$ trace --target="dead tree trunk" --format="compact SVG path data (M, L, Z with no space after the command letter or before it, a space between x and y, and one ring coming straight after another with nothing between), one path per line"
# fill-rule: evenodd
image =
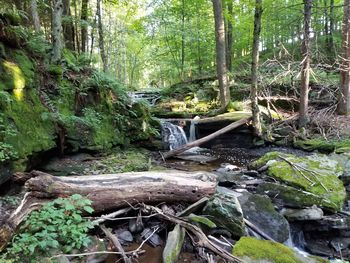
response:
M227 132L243 125L247 123L252 118L246 118L233 123L207 136L200 139L184 145L176 149L169 151L162 156L166 159L179 154L191 148L198 146L215 138Z
M340 79L340 91L338 109L338 113L341 115L350 115L350 42L349 44L350 38L350 0L344 0L344 8L343 31L343 37L341 62Z
M215 23L216 47L216 60L217 72L219 83L220 95L221 107L225 109L230 100L230 92L228 82L227 68L226 63L225 30L223 14L222 9L222 0L212 0L213 4Z
M62 0L53 0L53 4L52 23L52 43L53 47L52 52L52 57L51 59L53 63L57 63L59 62L61 58L62 42L61 38L62 28L62 17L63 7Z
M299 127L305 127L308 121L308 99L309 89L310 67L311 54L310 47L310 26L311 20L312 0L304 0L304 34L303 32L304 37L302 45L302 56L303 60L302 64L301 81L300 104L299 113Z
M253 124L255 133L255 135L260 137L262 134L260 118L260 113L258 103L258 78L259 48L259 44L261 28L262 4L262 0L256 0L255 7L254 29L253 38L252 64L251 71L252 81L250 94L251 98L251 104L253 120Z

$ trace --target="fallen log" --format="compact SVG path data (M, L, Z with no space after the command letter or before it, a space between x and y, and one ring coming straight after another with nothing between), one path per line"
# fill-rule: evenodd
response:
M179 154L191 148L198 146L215 138L229 131L241 126L245 124L251 120L251 117L243 119L242 119L231 124L207 136L184 145L176 149L169 151L162 155L163 158L166 159Z
M27 181L25 187L35 196L51 198L64 197L70 196L74 194L79 194L91 200L95 212L102 212L139 203L174 202L182 201L191 202L195 202L204 197L213 195L216 190L216 176L207 172L190 172L168 171L160 171L113 174L82 176L56 177L48 174L42 174Z

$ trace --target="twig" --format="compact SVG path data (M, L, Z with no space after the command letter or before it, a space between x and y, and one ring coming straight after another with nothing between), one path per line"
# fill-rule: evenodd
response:
M94 224L100 224L108 220L111 220L116 217L123 214L127 213L131 210L130 206L129 208L125 208L109 214L105 215L103 215L99 218L93 221Z
M62 257L77 257L93 255L102 254L108 254L121 255L121 252L105 251L94 251L96 252L91 252L72 254L60 254L50 257L50 259L52 259ZM146 252L145 250L136 250L138 249L130 251L124 253L127 255L134 255L135 253L138 254L142 254Z
M113 244L113 245L117 252L120 252L125 263L132 263L132 261L126 256L125 252L116 235L114 235L103 225L100 226L100 227L103 232L104 232L106 236Z

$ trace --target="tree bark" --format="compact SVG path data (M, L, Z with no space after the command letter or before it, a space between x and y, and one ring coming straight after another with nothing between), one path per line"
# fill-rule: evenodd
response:
M57 63L59 62L61 58L62 42L61 36L62 30L62 19L63 5L62 0L53 0L52 26L52 42L53 48L52 53L52 57L51 59L52 63Z
M343 28L342 53L341 59L340 78L340 91L338 107L338 114L343 115L350 115L350 42L349 44L350 38L350 0L344 0L344 11Z
M81 50L82 52L86 52L87 50L87 35L88 11L88 0L82 0L81 15Z
M226 50L225 39L225 30L223 14L222 9L222 0L212 0L214 13L215 25L216 50L216 59L217 73L219 82L220 96L221 107L224 108L227 106L230 100L230 92L228 84L228 79L226 61L226 53L225 48Z
M184 145L176 149L169 151L163 155L163 159L164 157L166 159L179 154L187 150L200 145L213 139L227 132L243 125L250 121L251 118L245 118L247 119L242 119L231 124L207 136Z
M311 20L312 0L304 0L304 30L303 34L304 38L302 44L302 54L303 60L302 64L301 81L300 103L299 114L299 127L305 127L308 122L308 99L309 89L310 67L311 54L310 45L310 26Z
M103 71L106 72L107 70L107 58L105 54L104 41L103 27L102 20L102 0L97 0L97 4L98 20L98 26L99 40L99 44L100 54L103 66Z
M256 0L255 5L254 29L253 38L252 62L251 71L251 75L252 81L250 94L251 98L252 117L255 134L256 136L261 137L262 133L261 123L260 118L260 112L258 104L258 77L259 55L259 44L261 28L261 18L263 10L262 7L262 0Z
M31 0L30 5L32 19L35 32L39 33L41 30L40 21L37 7L37 3L36 0Z
M232 70L232 55L233 37L233 22L232 24L233 18L233 1L231 0L229 0L227 3L228 18L227 21L227 39L226 58L227 69L230 73Z
M63 0L63 15L65 19L62 24L63 28L63 32L65 43L65 47L71 50L75 50L75 43L74 26L71 15L70 8L70 0Z

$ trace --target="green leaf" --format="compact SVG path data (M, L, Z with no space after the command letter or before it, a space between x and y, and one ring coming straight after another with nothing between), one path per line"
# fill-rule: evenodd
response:
M92 207L88 206L84 206L83 209L87 212L91 214L94 210Z
M195 222L200 223L209 227L209 228L213 228L217 227L215 223L209 219L203 216L198 216L194 214L190 214L188 217L189 220Z

